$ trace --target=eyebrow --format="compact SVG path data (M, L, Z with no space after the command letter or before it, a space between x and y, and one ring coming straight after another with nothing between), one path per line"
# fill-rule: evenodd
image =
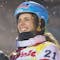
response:
M26 20L27 18L30 19L29 17L24 17Z

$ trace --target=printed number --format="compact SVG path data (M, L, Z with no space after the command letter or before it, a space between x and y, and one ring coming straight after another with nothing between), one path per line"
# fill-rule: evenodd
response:
M51 57L50 54L52 53L53 54L52 59L55 59L56 55L56 52L53 52L53 53L49 50L44 51L47 53L43 56L46 57Z

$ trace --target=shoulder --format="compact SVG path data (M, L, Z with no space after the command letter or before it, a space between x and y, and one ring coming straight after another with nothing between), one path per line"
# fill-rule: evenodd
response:
M44 48L44 50L46 53L50 53L56 55L56 56L60 56L60 50L59 49L54 43L50 42L45 42L45 44L50 44L48 45Z
M54 50L58 49L56 45L53 43L48 41L43 43L46 45L46 49L49 49Z
M45 42L40 44L35 47L39 49L36 50L40 49L38 50L42 51L47 51L45 50L56 51L54 50L58 49L54 43L47 41Z
M55 60L59 60L60 58L60 51L59 50L54 43L50 42L48 42L48 41L43 43L46 45L42 51L41 53L44 58L48 58L49 60L53 60L51 59Z
M51 49L52 48L57 48L57 47L54 43L47 41L45 42L44 42L38 45L41 47L42 45L42 47Z

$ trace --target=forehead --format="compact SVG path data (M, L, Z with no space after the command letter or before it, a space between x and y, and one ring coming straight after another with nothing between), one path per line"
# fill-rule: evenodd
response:
M32 18L33 17L32 14L28 13L23 13L19 15L19 18L25 18L23 17Z

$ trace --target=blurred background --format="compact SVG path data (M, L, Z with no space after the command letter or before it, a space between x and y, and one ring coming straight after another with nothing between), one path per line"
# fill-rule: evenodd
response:
M28 1L26 0L0 0L0 50L1 48L4 52L8 53L6 52L10 52L16 48L16 41L15 39L17 35L16 31L17 33L16 28L16 20L14 16L13 15L14 11L19 4L24 1ZM49 13L49 20L48 29L52 34L53 32L53 34L59 42L60 44L60 0L31 0L33 1L43 4L47 9ZM30 0L29 0L29 1L30 1Z

